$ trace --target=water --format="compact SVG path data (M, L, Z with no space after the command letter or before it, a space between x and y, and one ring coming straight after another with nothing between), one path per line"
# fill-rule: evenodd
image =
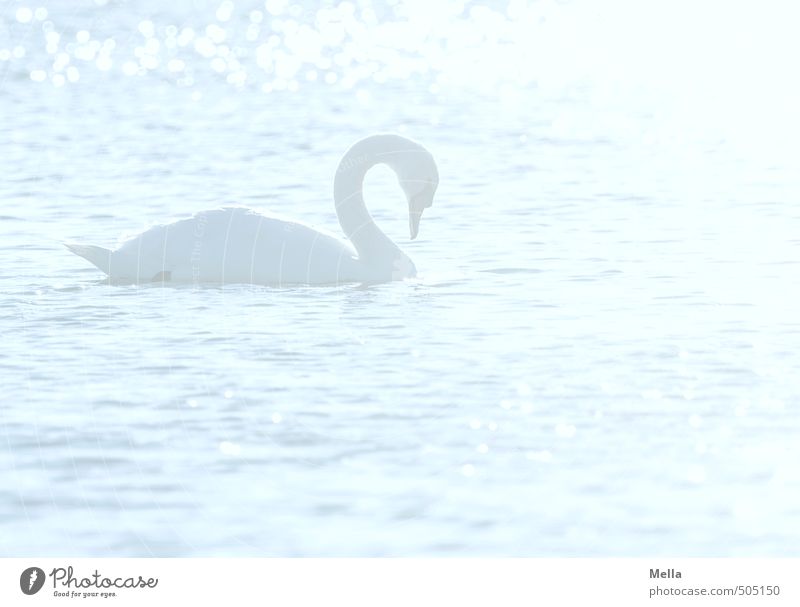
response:
M790 61L796 54L791 4L671 6L651 12L633 3L513 3L490 8L446 3L299 5L255 2L3 2L0 6L0 332L0 555L167 556L485 556L796 555L800 530L798 450L800 223L796 109L800 88ZM122 234L229 202L269 209L339 232L332 203L332 173L348 144L376 130L402 132L426 144L440 163L441 185L416 242L408 242L404 202L389 170L373 170L364 195L375 218L417 263L420 280L365 288L119 287L102 284L97 270L60 247L63 239L112 246Z

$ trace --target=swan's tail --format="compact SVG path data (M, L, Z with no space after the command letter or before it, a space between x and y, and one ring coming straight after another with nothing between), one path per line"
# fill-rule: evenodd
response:
M72 252L88 260L98 268L107 274L110 274L111 256L112 251L98 246L63 243Z

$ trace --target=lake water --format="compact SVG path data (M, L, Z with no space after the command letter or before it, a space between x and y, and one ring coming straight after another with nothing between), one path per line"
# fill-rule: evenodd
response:
M38 2L0 2L0 556L57 556L799 556L800 536L800 360L800 175L796 17L794 4L671 3L658 8L634 2L571 2L330 4L269 2ZM415 261L419 279L371 287L316 288L108 286L97 269L60 246L63 240L108 246L155 223L233 202L276 212L339 232L332 200L333 171L348 145L367 134L399 132L426 144L438 161L442 184L414 242L408 242L405 202L388 168L369 173L364 196L376 220Z

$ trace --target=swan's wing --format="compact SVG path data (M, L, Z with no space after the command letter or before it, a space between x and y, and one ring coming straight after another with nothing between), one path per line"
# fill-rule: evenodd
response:
M122 244L114 254L121 259L111 267L119 269L116 280L151 281L155 275L169 276L173 282L248 283L267 284L308 284L331 283L359 280L356 254L351 245L324 231L274 215L268 215L241 207L230 207L199 213L190 218L163 225L155 226Z

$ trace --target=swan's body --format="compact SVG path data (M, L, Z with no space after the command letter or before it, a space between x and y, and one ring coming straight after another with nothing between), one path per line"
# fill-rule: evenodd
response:
M413 262L377 227L365 207L362 192L364 175L374 164L385 163L395 170L408 199L411 237L415 238L422 211L430 206L438 181L436 166L430 154L419 144L395 135L376 135L358 142L344 156L337 171L334 187L334 196L338 218L349 242L301 223L241 207L229 207L201 212L189 218L153 227L124 243L114 251L91 245L66 245L71 251L87 259L107 274L113 282L248 283L271 285L292 284L332 284L344 282L376 283L413 277L417 274Z
M87 258L117 282L177 282L283 284L308 284L358 281L363 279L355 249L345 241L306 225L277 217L266 215L244 207L227 207L200 212L189 218L153 227L124 243L113 252L95 247L67 246L74 252Z

